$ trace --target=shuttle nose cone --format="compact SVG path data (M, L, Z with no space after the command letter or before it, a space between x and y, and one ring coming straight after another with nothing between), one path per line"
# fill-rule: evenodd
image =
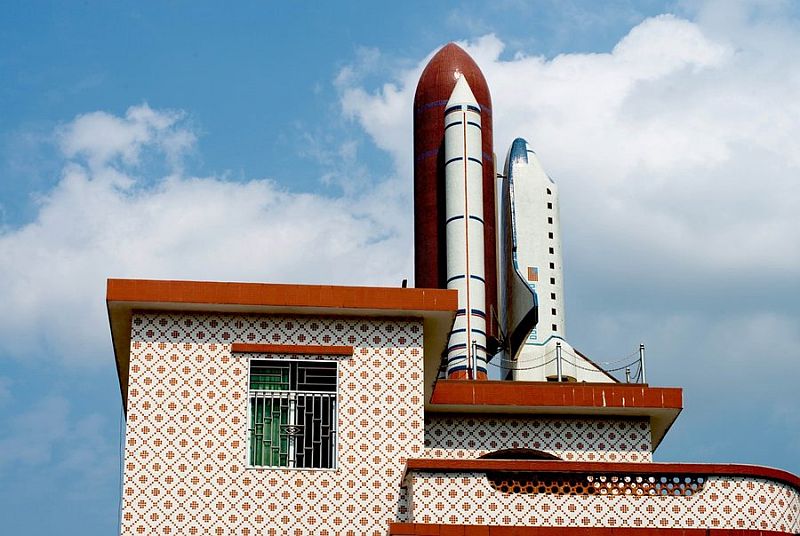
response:
M520 163L528 164L528 146L526 141L522 138L516 138L513 142L509 151L508 158L509 164Z

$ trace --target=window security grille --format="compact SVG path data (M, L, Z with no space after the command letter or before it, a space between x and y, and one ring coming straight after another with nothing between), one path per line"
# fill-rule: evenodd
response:
M249 418L249 462L251 466L294 468L335 468L336 426L336 396L337 374L336 363L325 361L252 360L250 364Z

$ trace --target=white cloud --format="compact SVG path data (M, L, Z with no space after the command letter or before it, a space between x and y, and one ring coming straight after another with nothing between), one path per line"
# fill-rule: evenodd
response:
M800 59L783 53L799 39L796 31L781 41L756 39L736 26L729 35L672 15L662 15L642 21L607 54L562 54L551 59L520 54L510 60L501 59L503 40L491 34L463 45L483 69L492 91L496 151L501 162L514 136L526 137L563 190L562 211L566 229L565 240L570 263L583 263L623 278L663 272L663 267L706 280L722 277L733 283L744 273L761 273L777 279L800 271L800 196L792 195L800 162L800 108L795 97L800 89ZM419 74L429 57L405 72L373 91L357 84L342 88L341 104L346 115L356 119L377 145L394 156L398 176L411 177L411 102ZM634 253L634 262L607 254L607 249L618 247ZM761 33L770 24L761 21Z
M181 124L181 114L141 106L130 108L124 118L100 112L80 116L60 130L60 142L67 160L59 184L42 199L37 218L26 226L0 232L0 300L5 306L0 322L0 350L17 357L47 355L77 363L111 358L104 301L105 280L109 277L170 278L399 285L401 279L410 274L409 232L401 222L402 199L387 183L361 189L358 194L336 197L291 192L266 179L237 183L214 177L188 177L176 174L151 181L136 181L137 161L145 150L173 159L189 147L194 135Z
M125 117L119 117L100 111L85 114L78 117L59 131L58 140L62 151L67 158L84 157L92 168L96 169L118 159L129 165L138 163L140 153L145 146L154 144L163 151L172 164L177 163L184 152L194 144L195 137L192 132L184 128L176 128L176 124L183 118L184 113L173 111L155 111L146 104L132 107L127 110Z
M800 352L797 280L800 276L800 103L800 57L786 52L800 48L800 25L779 7L727 2L695 5L693 21L666 14L642 21L608 53L564 54L551 58L521 54L505 59L503 39L492 34L462 44L483 70L492 93L495 142L500 167L513 138L526 137L560 187L568 308L573 344L601 361L627 354L642 340L648 343L651 383L684 385L688 409L679 421L676 448L666 444L667 455L674 458L737 453L739 460L771 463L750 438L764 434L781 440L772 452L786 465L796 458L791 446L800 442L800 423L792 412ZM376 89L357 83L340 88L343 111L361 125L377 146L393 155L398 176L412 177L411 107L418 76L431 55Z

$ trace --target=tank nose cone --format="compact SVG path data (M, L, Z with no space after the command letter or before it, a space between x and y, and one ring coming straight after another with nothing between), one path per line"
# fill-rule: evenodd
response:
M466 78L479 103L483 106L491 107L491 100L485 78L480 69L470 55L455 43L448 43L433 56L423 71L417 86L415 97L415 109L419 106L442 100L446 102L454 88L456 81L462 76Z

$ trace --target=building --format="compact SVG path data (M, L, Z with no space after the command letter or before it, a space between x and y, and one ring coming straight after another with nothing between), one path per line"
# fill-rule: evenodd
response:
M776 469L730 464L655 463L651 456L683 408L682 389L618 382L563 340L563 312L541 314L564 291L531 286L550 269L560 274L560 260L551 262L513 221L528 208L512 195L515 181L526 181L526 171L497 175L491 137L491 99L481 72L461 49L450 44L430 61L415 98L415 215L417 284L423 288L386 288L177 281L108 280L107 306L126 419L121 534L301 534L485 535L648 534L655 530L682 535L800 534L800 477ZM544 375L532 379L519 373L539 321L545 318L557 327L536 332L557 335L555 373L545 353L535 354ZM516 369L509 380L488 380L486 365L494 359ZM526 144L514 142L508 161L523 170L529 153Z

